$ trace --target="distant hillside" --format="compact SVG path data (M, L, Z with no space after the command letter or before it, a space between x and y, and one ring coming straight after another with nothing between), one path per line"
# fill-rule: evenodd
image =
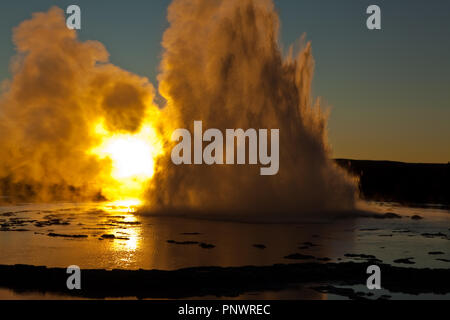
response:
M369 200L384 201L394 201L407 204L439 204L450 205L450 164L420 164L384 161L336 159L337 164L346 169L351 173L360 177L360 190L362 197Z

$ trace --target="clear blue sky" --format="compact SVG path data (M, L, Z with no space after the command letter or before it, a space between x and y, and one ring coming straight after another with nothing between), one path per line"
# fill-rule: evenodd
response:
M275 0L276 7L280 15L282 44L286 47L305 33L312 42L316 65L314 93L322 98L332 109L329 125L330 141L333 147L335 157L394 160L417 162L450 162L450 0L397 0L393 1L379 0ZM156 85L156 76L161 53L160 43L163 32L167 26L166 9L171 0L128 0L124 1L106 0L57 1L53 0L17 0L0 2L0 80L9 77L9 62L14 53L11 37L11 29L22 21L29 18L32 12L45 11L54 5L64 8L71 4L78 4L82 10L82 29L79 34L81 39L99 40L106 46L111 55L111 61L123 68L147 77ZM368 31L365 25L366 7L371 4L378 4L382 10L382 31Z

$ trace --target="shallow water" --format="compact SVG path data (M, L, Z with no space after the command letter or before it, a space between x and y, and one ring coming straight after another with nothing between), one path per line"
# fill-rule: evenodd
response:
M225 266L266 265L304 261L284 259L288 254L299 253L317 258L327 258L335 262L362 259L357 257L346 257L345 254L361 254L372 255L385 263L408 267L449 268L450 252L450 211L437 208L413 208L400 206L393 203L361 203L363 209L384 213L393 212L402 215L402 219L377 219L360 217L317 223L271 224L229 222L169 217L155 217L139 215L130 208L110 203L25 204L0 207L0 264L19 264L42 265L50 267L65 267L76 264L82 268L131 269L163 269L168 270L198 266ZM290 290L274 293L255 293L255 298L279 296L303 297L309 293L304 290ZM393 262L400 258L409 258L412 263L407 265ZM311 297L323 300L327 295L315 293ZM415 214L424 218L420 220L410 219ZM83 236L78 238L61 237L74 235Z
M365 203L372 211L393 212L402 215L403 219L385 219L359 218L320 223L272 224L258 224L189 219L183 218L142 216L132 212L129 208L105 204L84 204L62 203L45 205L31 204L0 207L0 223L3 227L0 232L0 264L20 264L43 265L50 267L65 267L76 264L82 268L161 269L168 270L194 266L224 266L265 265L292 262L283 257L297 252L320 258L328 257L333 261L351 260L344 254L371 254L386 263L393 264L396 259L413 257L414 267L448 268L450 264L436 259L450 259L450 211L433 208L409 208L386 203ZM180 244L168 243L168 239L178 242L195 242L214 245L214 248L203 248L196 244ZM61 235L81 235L87 238L51 237L51 233ZM103 239L101 235L114 235L117 239ZM421 215L423 220L411 220L412 215ZM447 235L427 237L423 233ZM444 254L432 255L428 253L438 251ZM257 244L265 245L264 249L253 246Z

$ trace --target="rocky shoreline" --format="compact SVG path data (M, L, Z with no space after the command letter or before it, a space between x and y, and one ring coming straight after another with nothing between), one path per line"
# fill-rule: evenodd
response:
M128 297L164 299L200 297L210 296L221 297L235 297L248 292L273 291L282 290L297 284L350 285L365 284L368 276L366 273L367 267L372 263L368 262L314 263L282 264L267 266L219 267L204 267L188 268L170 271L154 270L110 270L98 269L82 270L81 283L81 290L67 290L66 281L69 276L64 268L49 268L41 266L19 265L0 265L0 287L8 288L16 292L36 292L56 293L85 298L111 298ZM415 294L431 293L436 294L450 294L450 269L423 269L391 266L387 264L379 264L382 272L382 287L392 292Z

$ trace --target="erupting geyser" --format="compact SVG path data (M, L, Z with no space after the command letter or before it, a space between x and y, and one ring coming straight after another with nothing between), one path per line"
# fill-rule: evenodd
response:
M9 195L31 196L39 200L53 200L57 198L86 199L100 194L111 200L143 200L148 212L240 216L278 220L302 218L307 213L318 214L352 210L355 198L355 183L329 159L330 153L326 138L326 116L321 110L319 100L314 101L310 93L314 64L310 44L306 43L296 56L292 49L285 58L278 45L278 18L271 0L174 0L169 9L168 17L170 25L163 38L163 56L159 78L159 92L166 100L166 105L158 107L153 103L154 89L147 79L127 72L109 63L108 54L101 43L93 41L79 42L74 31L66 28L62 10L53 7L46 13L37 13L14 30L14 40L18 53L12 64L13 79L3 83L0 101L0 174L3 192ZM259 167L245 165L198 165L175 166L171 160L171 151L175 144L169 139L176 128L188 128L191 132L195 120L201 120L205 127L224 131L228 128L279 130L279 167L276 175L259 175Z
M157 160L157 169L148 193L148 203L151 209L180 214L187 211L210 216L214 214L248 216L252 218L293 219L309 213L316 214L352 210L354 205L355 183L329 159L330 154L326 139L326 117L320 108L320 104L311 97L311 85L314 63L309 42L294 58L293 49L285 59L280 50L278 40L278 18L271 0L230 0L214 1L192 0L174 0L169 8L168 17L170 25L163 38L164 51L159 80L159 91L167 99L167 105L162 111L163 122L171 125L169 132L175 128L188 128L192 133L194 120L202 120L205 127L223 130L230 128L279 129L280 143L279 173L273 176L260 176L256 166L174 166L170 160L170 152Z

